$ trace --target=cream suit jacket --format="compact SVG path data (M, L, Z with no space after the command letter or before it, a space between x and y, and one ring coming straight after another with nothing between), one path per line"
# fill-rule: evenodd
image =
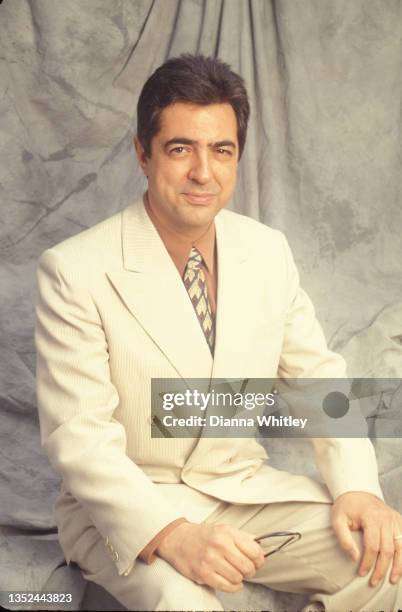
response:
M366 490L381 497L373 448L368 440L318 439L313 442L316 461L327 486L308 478L274 469L267 464L267 452L253 439L151 439L151 378L210 378L339 377L346 375L343 359L328 350L309 298L299 287L297 270L283 234L242 215L223 210L215 218L218 260L218 295L215 354L213 359L179 273L140 201L103 222L43 252L39 262L36 336L37 354L37 390L42 442L53 466L62 479L62 491L55 508L60 540L68 562L79 547L88 547L97 532L102 536L120 575L129 574L140 551L165 525L184 514L177 503L185 488L187 515L201 520L205 501L217 499L246 504L293 500L326 502L348 490Z

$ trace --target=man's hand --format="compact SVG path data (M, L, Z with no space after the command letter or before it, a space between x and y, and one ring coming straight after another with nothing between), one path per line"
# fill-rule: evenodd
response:
M377 497L371 494L363 492L349 492L339 496L335 501L332 510L332 523L341 546L356 562L359 557L359 551L350 531L363 530L363 536L364 548L359 571L360 576L366 576L375 563L375 568L371 577L370 584L375 587L383 578L392 561L392 570L390 578L391 583L397 583L402 574L402 539L394 540L395 536L402 535L402 516L397 512Z
M264 563L264 556L262 548L256 543L251 535L226 525L218 525L189 523L180 524L166 536L156 551L158 555L168 562L178 571L198 584L206 585L215 589L227 592L237 592L243 587L243 578L251 578Z

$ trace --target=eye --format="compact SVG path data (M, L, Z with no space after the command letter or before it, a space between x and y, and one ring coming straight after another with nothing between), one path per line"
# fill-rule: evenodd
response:
M232 152L231 150L220 147L216 149L216 151L219 155L226 156L232 156Z
M183 146L178 146L171 149L170 148L169 154L178 156L176 155L181 155L187 152L188 152L188 148L187 148Z

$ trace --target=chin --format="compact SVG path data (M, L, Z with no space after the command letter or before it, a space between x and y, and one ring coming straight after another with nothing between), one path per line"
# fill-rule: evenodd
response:
M204 209L200 211L197 207L195 210L189 211L190 214L183 215L182 221L190 226L199 227L207 225L211 223L218 211L214 209L206 210L205 206Z

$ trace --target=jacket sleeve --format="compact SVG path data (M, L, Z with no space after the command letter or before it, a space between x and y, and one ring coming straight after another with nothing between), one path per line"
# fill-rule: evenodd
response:
M287 285L289 289L287 300L288 304L283 345L278 373L279 378L320 378L333 379L336 387L336 379L347 378L345 360L338 354L328 349L323 332L316 318L312 302L299 285L299 275L287 242L283 235L285 261L287 261L288 279ZM317 466L334 499L345 492L352 491L362 491L370 493L384 499L378 479L378 468L373 445L367 437L352 438L336 437L317 437L311 439ZM339 382L340 386L347 385L347 381Z
M37 352L37 398L42 441L52 465L76 500L86 509L93 523L113 553L112 557L121 576L133 566L134 560L152 538L167 525L182 516L173 508L151 480L126 454L126 437L124 427L112 416L119 404L118 393L110 378L107 342L97 308L84 282L73 272L69 272L56 250L47 250L41 256L37 272L38 294L37 300L35 337Z

